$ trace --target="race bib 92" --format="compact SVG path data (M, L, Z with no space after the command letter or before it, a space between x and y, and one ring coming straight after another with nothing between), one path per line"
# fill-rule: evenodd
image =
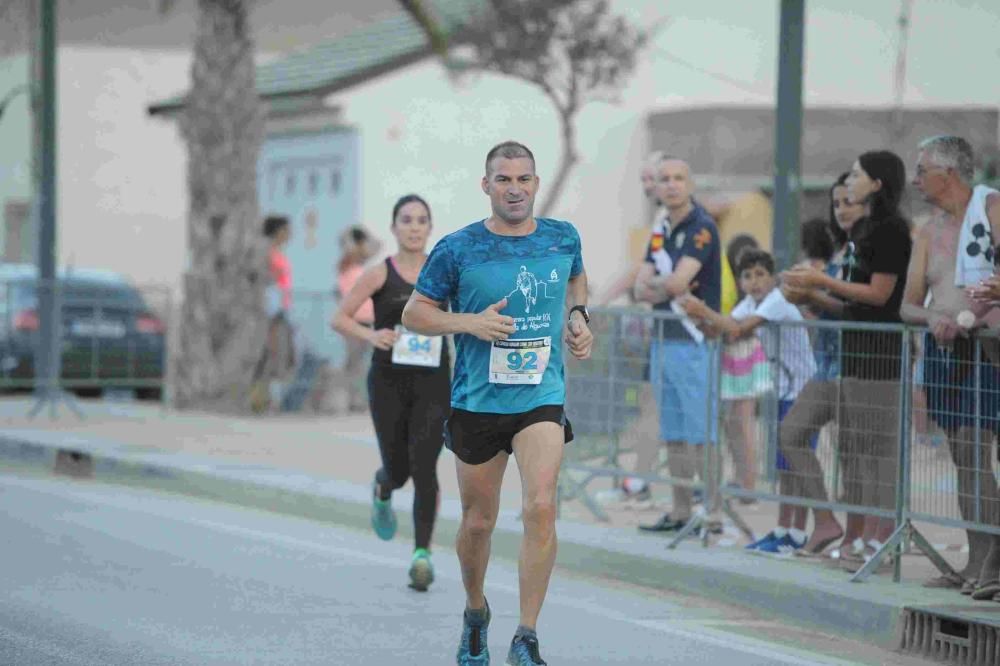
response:
M536 385L541 383L550 358L551 348L551 336L533 339L499 340L492 343L490 361L489 382L497 384L521 384Z

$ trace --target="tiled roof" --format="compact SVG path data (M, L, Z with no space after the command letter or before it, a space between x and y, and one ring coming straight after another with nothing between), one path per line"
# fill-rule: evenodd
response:
M368 26L336 40L321 44L258 67L256 73L256 83L259 94L263 98L312 94L323 95L338 91L422 59L431 54L431 47L422 28L402 9L399 14ZM483 0L428 0L425 5L437 20L446 33L455 33L483 4ZM151 115L178 110L183 107L185 95L154 103L148 109Z

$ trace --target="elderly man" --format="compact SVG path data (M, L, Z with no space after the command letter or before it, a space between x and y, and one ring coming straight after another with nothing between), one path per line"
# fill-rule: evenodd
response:
M997 312L978 308L963 288L993 274L990 224L1000 224L1000 193L983 186L973 187L973 150L968 142L958 136L943 136L927 139L920 144L914 184L926 200L943 214L918 230L908 272L901 317L908 323L927 326L931 333L925 337L924 375L929 416L946 432L951 455L957 470L960 513L964 521L998 524L998 487L990 464L993 439L1000 428L1000 371L990 360L996 361L996 344L983 339L983 352L977 365L975 355L975 340L967 334L971 327L998 324ZM973 593L976 598L991 599L999 592L1000 548L989 558L994 536L968 529L969 559L960 575L979 584ZM958 587L962 582L944 575L926 583L933 587ZM978 310L982 316L975 321L960 321L959 314ZM924 307L928 292L932 298L929 307Z
M719 312L721 296L721 256L719 236L714 220L693 197L694 185L688 164L680 158L666 156L660 159L655 192L668 215L653 233L647 250L646 261L639 271L635 287L635 299L653 304L655 310L679 312L673 307L675 299L691 293ZM667 445L670 474L674 478L693 479L695 471L692 446L709 443L716 437L712 358L698 330L688 321L672 319L659 321L651 349L651 378L660 412L660 438ZM672 511L654 524L639 526L646 531L668 531L680 529L692 516L692 489L674 485Z

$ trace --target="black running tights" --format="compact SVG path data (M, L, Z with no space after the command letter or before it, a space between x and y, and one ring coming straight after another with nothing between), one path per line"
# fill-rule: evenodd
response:
M401 487L412 477L414 488L413 516L416 548L429 548L437 510L439 489L436 471L437 461L443 445L443 425L450 407L450 379L446 367L438 370L397 369L391 366L373 364L368 375L369 404L383 464L374 477L384 494Z

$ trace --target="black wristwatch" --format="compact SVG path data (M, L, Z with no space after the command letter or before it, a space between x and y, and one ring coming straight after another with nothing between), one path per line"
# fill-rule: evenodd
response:
M574 305L570 310L568 315L568 319L571 319L573 312L577 311L581 313L584 319L585 323L590 324L590 317L589 312L586 305Z

